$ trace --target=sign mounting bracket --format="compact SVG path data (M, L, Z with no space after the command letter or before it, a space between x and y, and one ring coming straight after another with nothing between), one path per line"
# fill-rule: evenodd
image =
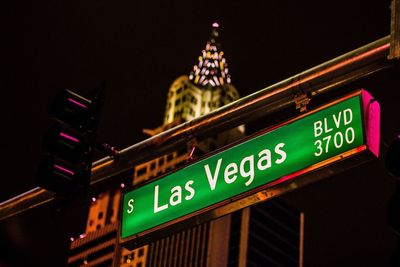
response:
M300 113L303 113L307 111L307 106L309 103L311 99L306 93L302 92L299 92L294 94L294 100L296 107L296 109L300 111Z

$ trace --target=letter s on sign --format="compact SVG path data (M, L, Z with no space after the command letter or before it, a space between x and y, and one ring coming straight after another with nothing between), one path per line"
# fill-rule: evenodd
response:
M127 213L130 214L132 213L134 209L133 205L134 199L130 199L128 202L128 206Z
M286 156L287 156L286 152L283 150L282 149L285 145L285 143L280 143L276 145L274 150L276 154L277 154L282 157L279 157L281 158L275 160L276 165L277 164L280 164L284 162L286 160Z

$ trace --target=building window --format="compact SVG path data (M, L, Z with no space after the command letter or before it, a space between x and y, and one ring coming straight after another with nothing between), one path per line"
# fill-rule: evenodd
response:
M111 218L113 216L114 210L113 208L110 208L109 215Z
M178 156L187 155L188 153L187 149L185 148L181 148L177 151L178 155Z
M169 162L173 159L173 155L171 154L170 153L167 157L167 162Z
M153 161L150 166L150 169L153 170L155 169L156 165L155 161L154 163Z
M140 168L137 172L137 176L141 176L144 175L147 171L146 167L144 167Z
M98 217L98 219L102 219L103 217L103 212L99 212Z
M140 247L138 256L141 257L144 255L144 250L145 249L141 248Z
M181 116L182 112L182 110L178 110L174 113L174 117L176 118Z

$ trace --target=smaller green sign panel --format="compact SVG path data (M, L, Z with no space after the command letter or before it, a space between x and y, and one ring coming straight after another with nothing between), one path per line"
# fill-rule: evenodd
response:
M272 130L268 130L262 134L188 166L125 194L122 202L121 239L128 238L155 227L211 206L277 180L280 178L356 148L364 144L364 138L361 94L356 94L351 97L305 116L299 118Z

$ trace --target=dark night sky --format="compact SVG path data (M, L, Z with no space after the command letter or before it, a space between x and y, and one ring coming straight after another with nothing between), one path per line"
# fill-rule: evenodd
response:
M1 113L2 128L0 141L1 155L0 202L34 187L33 175L41 150L41 139L48 125L48 106L56 92L62 88L70 88L83 94L89 92L99 80L107 81L107 97L99 130L98 138L122 148L144 139L140 129L156 127L162 123L167 90L176 77L189 73L210 34L212 21L221 23L221 42L227 58L233 83L240 93L244 96L363 45L390 34L390 0L288 1L226 1L178 2L120 1L8 1L0 7L2 62L3 67L1 83L3 98ZM371 266L385 266L394 247L394 237L386 226L385 211L394 181L386 173L380 160L371 163L289 194L286 199L306 212L305 266L362 266L366 262ZM61 266L65 260L66 252L65 247L72 230L64 225L70 224L64 217L56 218L49 207L41 207L0 223L0 246L8 248L0 256L0 266ZM368 88L381 102L383 115L382 122L383 137L387 143L400 128L400 120L391 114L400 112L395 101L400 98L398 72L397 68L350 85L355 89Z

